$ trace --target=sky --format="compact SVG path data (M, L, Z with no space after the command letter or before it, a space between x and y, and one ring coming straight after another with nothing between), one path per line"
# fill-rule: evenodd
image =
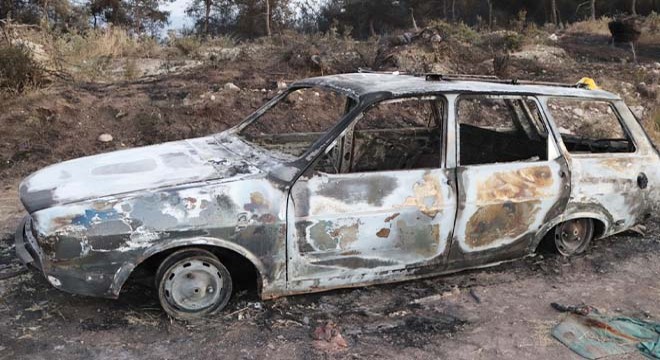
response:
M166 29L180 29L185 26L192 26L193 20L185 14L185 9L190 0L175 0L174 2L166 4L163 8L165 10L170 11L169 24Z

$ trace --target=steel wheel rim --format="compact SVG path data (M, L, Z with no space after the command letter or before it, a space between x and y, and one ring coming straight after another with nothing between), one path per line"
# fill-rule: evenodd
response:
M566 255L574 254L574 253L579 252L590 236L591 230L590 221L587 219L575 219L577 220L568 221L560 225L557 229L555 236L555 242L558 250L561 254Z
M176 264L167 271L163 287L165 297L172 306L185 311L199 311L211 307L220 301L223 288L223 279L218 268L209 262L195 259L187 259Z

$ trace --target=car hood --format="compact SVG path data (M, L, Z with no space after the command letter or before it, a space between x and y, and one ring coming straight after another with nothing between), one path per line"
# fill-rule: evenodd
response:
M20 199L29 213L56 205L71 203L84 200L176 185L216 179L235 179L260 173L259 169L217 142L212 136L112 152L70 160L47 167L32 174L20 184Z

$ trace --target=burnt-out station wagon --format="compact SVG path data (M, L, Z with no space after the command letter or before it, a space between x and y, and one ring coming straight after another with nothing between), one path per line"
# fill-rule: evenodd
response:
M16 232L16 251L23 262L39 267L53 287L77 294L117 298L125 282L136 269L153 268L160 302L170 316L192 318L214 313L226 306L237 278L252 272L262 299L340 288L413 279L490 265L532 254L540 244L549 244L564 256L583 252L592 239L608 236L635 226L651 214L660 197L660 157L634 115L618 96L602 90L572 86L432 75L422 76L375 73L359 73L312 78L296 82L234 128L211 136L96 155L52 165L27 177L20 186L20 197L29 214Z

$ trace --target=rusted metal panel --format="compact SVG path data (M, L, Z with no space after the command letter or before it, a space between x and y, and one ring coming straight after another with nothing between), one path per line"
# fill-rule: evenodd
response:
M376 279L379 272L385 279L387 271L420 266L431 266L441 270L447 253L447 244L452 231L456 208L456 189L449 180L453 177L453 170L431 170L408 170L385 173L365 173L332 175L324 174L299 179L292 189L289 212L289 267L290 291L301 290L310 283L317 283L317 287L338 287L369 278Z
M498 259L503 259L524 255L528 250L530 243L536 239L537 231L547 219L550 214L561 212L565 206L566 179L561 176L563 169L559 160L536 162L522 162L462 167L458 170L459 208L453 240L456 244L452 248L451 259L452 267L460 267L481 264Z

